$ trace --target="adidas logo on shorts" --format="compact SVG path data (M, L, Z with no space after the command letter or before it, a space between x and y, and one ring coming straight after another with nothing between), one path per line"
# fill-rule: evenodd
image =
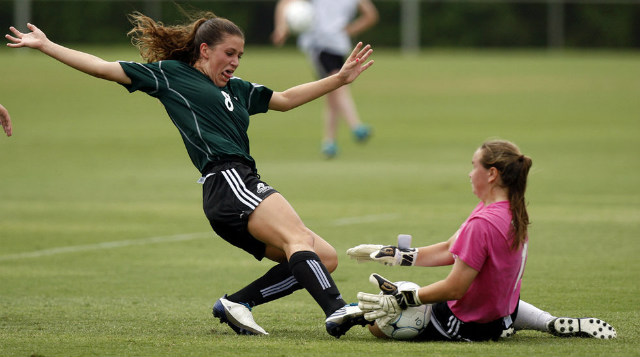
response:
M261 182L262 183L258 183L256 191L259 194L261 194L269 190L270 190L274 189L272 187Z

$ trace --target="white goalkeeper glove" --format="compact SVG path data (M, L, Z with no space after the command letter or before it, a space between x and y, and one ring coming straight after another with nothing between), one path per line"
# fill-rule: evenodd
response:
M417 248L410 248L402 249L395 246L385 246L375 252L370 254L371 259L385 265L392 266L398 265L405 266L413 266L417 258L418 252Z
M359 263L361 263L372 260L370 255L375 252L377 252L384 247L383 245L369 244L362 244L355 247L351 248L347 250L347 255L349 255L351 259L355 259Z
M415 248L410 248L402 249L395 246L388 246L369 244L362 244L347 250L347 254L353 259L355 259L360 263L367 261L376 261L382 264L390 266L400 265L403 266L413 266L417 260L418 250Z
M373 321L379 318L384 317L391 318L396 316L404 309L411 306L420 306L422 303L419 298L417 289L403 290L399 291L397 286L386 278L374 273L370 276L369 280L381 290L381 294L372 294L361 292L357 294L359 308L365 312L364 316L366 320Z

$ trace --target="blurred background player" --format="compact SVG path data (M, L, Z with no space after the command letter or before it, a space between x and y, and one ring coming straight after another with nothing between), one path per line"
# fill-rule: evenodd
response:
M298 39L298 46L307 55L313 66L318 78L323 78L338 72L351 49L351 40L377 23L379 18L378 10L370 0L310 0L314 10L314 19L311 28L301 34ZM337 142L338 119L344 118L356 141L362 143L366 142L371 135L371 128L360 120L356 106L348 86L342 86L326 95L326 105L324 115L324 131L321 149L326 158L333 158L338 152ZM290 34L285 17L285 7L294 0L279 0L276 6L274 21L274 30L272 34L272 41L277 46L283 45Z
M0 105L0 123L6 135L9 137L12 135L12 126L10 116L6 108L1 104Z

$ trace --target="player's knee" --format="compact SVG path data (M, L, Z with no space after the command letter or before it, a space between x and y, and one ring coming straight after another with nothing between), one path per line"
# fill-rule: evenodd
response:
M295 251L302 250L310 250L315 252L318 256L323 264L330 273L336 270L338 263L338 257L335 248L319 237L309 229L305 227L297 236L289 248Z
M325 248L322 252L317 252L323 264L327 269L331 273L337 269L338 265L338 258L336 250L331 246L329 248Z
M315 251L314 245L315 239L314 235L308 229L304 228L285 236L284 246L283 250L289 254L298 251Z

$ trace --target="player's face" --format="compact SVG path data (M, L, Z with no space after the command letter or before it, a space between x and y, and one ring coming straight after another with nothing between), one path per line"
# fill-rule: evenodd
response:
M209 48L208 74L216 86L221 87L225 86L233 75L234 71L238 68L240 59L244 52L244 41L241 37L233 35L225 35L221 42L214 46Z
M476 196L483 201L490 187L489 183L490 175L490 170L487 169L482 165L481 160L482 152L479 148L474 154L472 160L472 169L469 175L472 186L473 192Z

